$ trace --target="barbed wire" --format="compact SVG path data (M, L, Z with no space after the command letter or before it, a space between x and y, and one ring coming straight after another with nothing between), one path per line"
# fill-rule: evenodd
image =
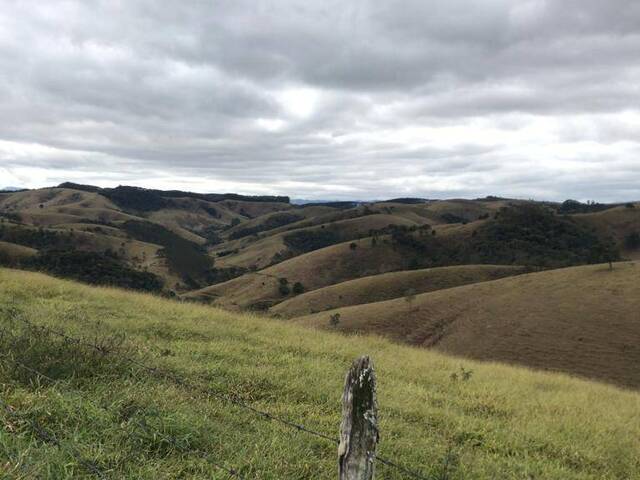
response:
M100 469L95 462L85 459L78 451L70 445L66 445L61 442L51 433L44 428L36 421L32 419L22 417L4 400L0 398L0 405L7 415L16 420L25 420L40 439L44 441L52 444L74 457L78 463L91 473L102 479L106 479L107 478Z
M150 427L145 423L136 420L136 425L150 435L157 435L169 443L175 448L185 453L200 453L203 459L216 468L225 472L231 476L243 480L245 479L236 469L227 467L214 461L209 453L193 449L187 449L180 445L174 436L164 434L158 429ZM37 376L46 380L54 386L60 385L60 380L55 379L24 363L8 355L0 354L0 359L10 359L17 366ZM54 437L57 446L61 445ZM7 331L0 326L0 330ZM106 410L106 408L101 406L101 409Z
M338 446L340 441L336 438L308 427L304 425L257 408L235 397L231 394L218 391L210 387L195 384L172 372L162 368L149 366L142 362L126 355L116 355L115 350L74 337L50 327L36 324L23 317L14 316L13 318L33 328L48 332L70 342L90 348L104 355L113 355L154 375L168 379L177 385L226 402L252 413L266 420L276 422L298 431L326 440ZM374 455L375 460L388 467L393 468L410 477L420 480L431 480L421 474L401 465L400 463L382 456Z

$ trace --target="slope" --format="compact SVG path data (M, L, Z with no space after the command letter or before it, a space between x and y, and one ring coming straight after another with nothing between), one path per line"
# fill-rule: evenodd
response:
M465 265L463 266L443 267L428 269L393 272L361 278L318 289L291 298L273 307L271 312L287 318L300 316L332 309L381 301L402 297L409 299L418 294L479 282L493 280L526 272L525 267L509 266L475 265Z
M531 367L562 371L632 387L640 387L640 372L637 367L640 363L640 266L632 262L616 264L612 272L604 265L577 267L535 273L475 284L418 295L412 303L401 299L343 308L295 319L299 324L329 327L329 315L340 312L338 329L345 332L377 333L408 344L435 348L440 351L482 360L491 360L515 363Z
M351 337L304 329L282 322L234 315L206 307L181 304L149 296L108 289L97 289L26 272L0 270L0 326L12 336L2 335L0 379L2 400L12 407L1 411L0 452L2 475L11 478L82 478L89 462L110 478L137 479L180 478L228 478L212 463L235 469L241 477L272 479L296 478L333 479L336 474L336 444L261 417L224 400L228 394L252 407L289 419L335 438L339 427L341 390L344 374L353 359L366 352L376 361L381 438L379 454L430 478L477 479L611 480L636 477L640 467L639 421L640 395L599 384L495 364L483 364L398 345L377 338ZM103 347L99 353L84 344L72 343L41 329L31 329L26 322L43 325ZM171 372L183 381L177 382L121 360L123 355ZM57 438L61 447L39 440L32 429L35 421ZM378 475L390 480L408 477L379 463ZM19 365L26 364L51 377L55 385ZM192 385L218 392L220 396L206 395ZM73 452L87 461L80 464ZM461 366L468 375L460 379Z

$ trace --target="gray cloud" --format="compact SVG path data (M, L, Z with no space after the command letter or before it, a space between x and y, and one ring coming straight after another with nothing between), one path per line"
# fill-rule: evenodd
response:
M457 0L353 1L255 1L243 0L162 2L148 1L6 1L0 16L0 183L39 186L69 179L109 185L122 183L212 191L223 189L251 193L276 193L315 198L375 198L405 195L434 197L497 194L530 197L618 200L640 198L640 3L630 0L490 0L479 2Z

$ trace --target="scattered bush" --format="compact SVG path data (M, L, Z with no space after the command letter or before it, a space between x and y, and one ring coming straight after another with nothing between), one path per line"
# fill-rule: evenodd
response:
M336 327L339 325L341 316L340 313L336 313L331 315L330 314L329 324L330 326L335 328Z
M298 295L304 293L305 290L304 287L301 282L296 282L295 284L294 282L293 288L292 290L294 294Z
M467 370L462 366L460 366L460 372L458 373L455 372L450 375L451 380L455 382L456 381L460 380L464 382L466 382L470 380L472 376L473 372L472 370Z

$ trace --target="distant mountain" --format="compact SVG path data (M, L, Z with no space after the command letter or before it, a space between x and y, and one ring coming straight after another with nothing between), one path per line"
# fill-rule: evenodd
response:
M25 189L18 187L11 186L7 186L7 187L0 188L0 192L15 192L25 190Z

